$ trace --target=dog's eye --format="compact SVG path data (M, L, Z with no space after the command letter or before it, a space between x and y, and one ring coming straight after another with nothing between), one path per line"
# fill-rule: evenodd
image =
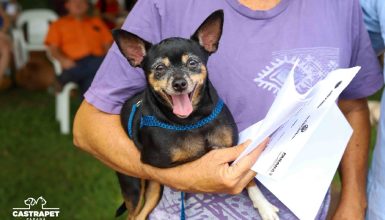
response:
M194 68L198 66L198 61L194 60L195 59L191 59L189 60L188 60L187 64L189 68Z
M161 72L165 70L165 66L162 64L160 64L156 66L155 69L157 72Z
M162 77L164 74L166 69L165 65L161 64L160 64L156 66L155 69L155 76L158 78Z

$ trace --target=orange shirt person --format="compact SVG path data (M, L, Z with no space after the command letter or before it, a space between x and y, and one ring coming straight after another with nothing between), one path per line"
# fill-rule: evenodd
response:
M89 7L87 0L67 0L65 4L68 14L54 22L50 26L45 42L52 56L59 61L63 69L62 73L55 84L56 91L60 91L63 86L69 82L74 82L78 84L82 95L87 90L91 83L95 74L112 42L112 37L110 32L102 20L96 17L90 17L86 15Z

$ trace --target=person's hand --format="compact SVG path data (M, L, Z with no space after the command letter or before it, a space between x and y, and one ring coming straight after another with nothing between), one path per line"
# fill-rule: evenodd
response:
M164 169L150 168L149 175L153 177L157 181L183 191L193 192L239 194L254 177L255 177L256 173L250 169L266 146L268 142L268 138L251 153L240 160L237 164L233 165L228 164L237 158L241 153L250 143L249 141L234 147L224 149L214 150L211 151L195 161L175 167L176 168Z
M64 58L59 61L62 68L66 70L72 68L76 66L76 65L75 61L72 60L68 58Z

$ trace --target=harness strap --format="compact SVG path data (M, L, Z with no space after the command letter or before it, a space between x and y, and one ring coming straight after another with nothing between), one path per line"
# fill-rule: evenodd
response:
M222 110L224 105L223 100L219 99L215 107L209 116L206 117L193 124L189 125L173 125L165 123L160 121L154 116L143 116L141 117L140 128L145 127L158 127L170 130L181 131L185 131L194 129L199 128L205 125L213 120L219 115Z
M127 127L129 136L132 140L133 137L133 127L132 129L133 124L133 120L138 107L140 107L140 106L142 102L142 100L139 101L135 104L132 106L131 111L129 118Z

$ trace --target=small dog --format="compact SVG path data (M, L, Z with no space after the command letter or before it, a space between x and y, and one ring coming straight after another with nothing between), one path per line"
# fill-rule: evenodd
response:
M123 106L121 113L121 121L125 130L140 152L142 162L160 168L167 168L176 166L196 159L213 149L232 147L237 144L238 138L237 127L231 114L227 107L218 96L216 91L208 79L208 72L206 66L209 56L217 50L222 31L224 12L220 10L210 15L200 26L190 39L178 38L167 38L154 46L133 34L122 30L117 30L112 33L121 52L133 67L141 67L144 71L148 85L146 89L128 100ZM118 177L125 203L124 204L129 212L129 219L145 219L158 203L162 192L162 186L157 182L138 179L118 173ZM254 204L259 210L264 219L278 219L277 213L278 209L269 203L263 196L252 180L248 187L249 194Z

